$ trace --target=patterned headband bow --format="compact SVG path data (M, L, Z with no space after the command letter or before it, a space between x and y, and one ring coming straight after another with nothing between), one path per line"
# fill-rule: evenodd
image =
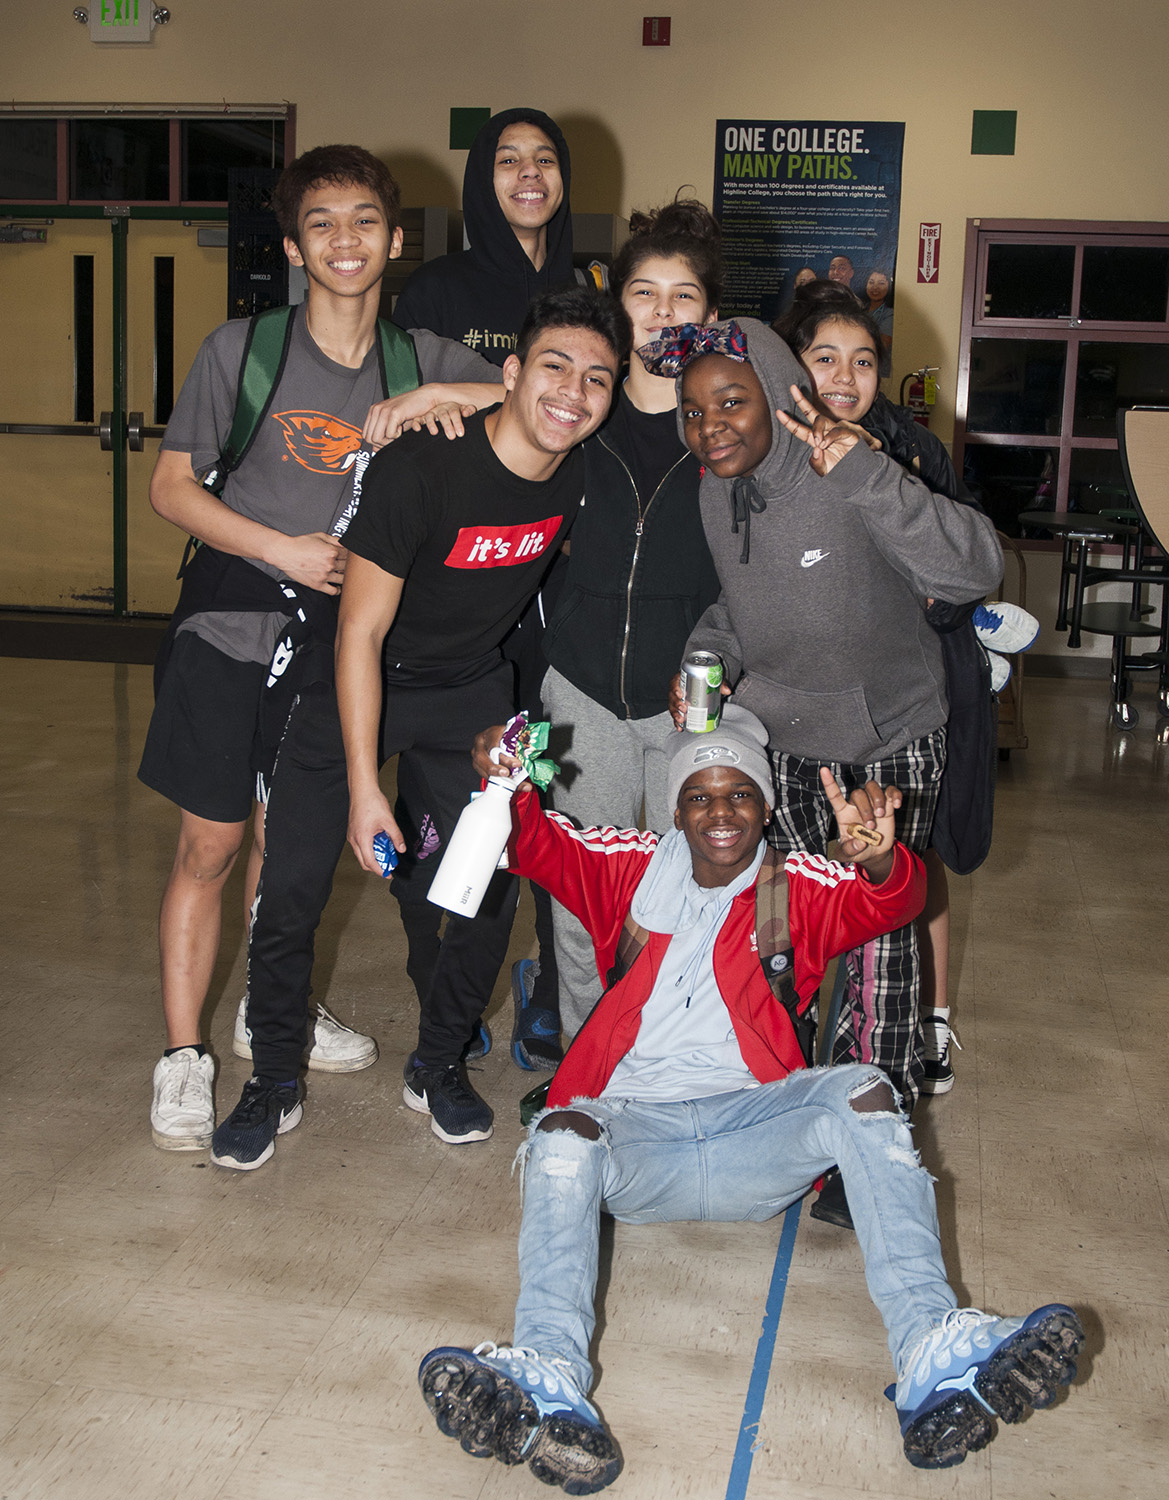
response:
M713 353L722 354L740 362L747 362L747 347L745 335L737 322L732 321L722 324L705 325L687 324L666 331L655 341L637 351L650 374L673 378L700 356Z

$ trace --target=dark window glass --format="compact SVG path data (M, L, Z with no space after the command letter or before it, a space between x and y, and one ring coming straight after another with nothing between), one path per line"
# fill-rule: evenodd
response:
M74 255L74 421L91 424L94 420L94 351L95 329L94 286L94 257L90 255Z
M1058 456L1058 449L969 445L965 451L963 464L965 481L994 520L996 527L1009 536L1018 537L1022 534L1018 519L1019 512L1030 509L1054 509Z
M1072 451L1071 457L1068 490L1068 510L1092 513L1129 508L1131 501L1123 476L1119 454L1117 450L1084 449Z
M1083 257L1080 316L1082 320L1113 321L1165 322L1169 300L1169 247L1103 246L1085 246Z
M205 120L183 120L181 127L183 174L182 200L190 202L226 202L228 198L228 171L233 168L282 168L284 164L284 120Z
M1061 428L1062 388L1066 346L1061 340L971 339L967 431L1003 434L1058 435Z
M1075 248L1071 245L1042 245L992 244L988 247L985 316L1025 320L1067 318L1071 316Z
M55 120L17 119L0 120L0 198L22 201L48 200L55 201L57 197L57 125Z
M1169 344L1093 342L1080 345L1077 373L1074 436L1114 438L1116 434L1116 413L1119 408L1137 405L1169 405Z
M167 120L75 120L70 123L71 185L70 197L75 200L166 202L169 198L169 128Z
M159 256L154 258L154 371L154 424L164 424L170 419L174 403L174 306L175 262L173 256Z

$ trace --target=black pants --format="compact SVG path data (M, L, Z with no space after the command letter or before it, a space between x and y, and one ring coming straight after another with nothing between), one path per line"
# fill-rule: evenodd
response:
M449 915L441 944L437 939L436 909L425 900L431 879L460 812L480 783L471 766L470 749L477 730L505 720L512 713L511 669L500 662L472 680L448 686L386 686L382 757L400 754L398 811L408 847L390 887L399 902L410 950L407 969L419 990L422 1009L417 1052L425 1063L439 1065L457 1062L488 1001L507 951L518 891L515 877L497 874L475 919ZM266 811L264 863L249 937L248 1018L256 1074L283 1080L296 1076L307 1041L307 1010L316 933L346 839L349 805L345 757L333 684L318 683L298 697L281 743Z

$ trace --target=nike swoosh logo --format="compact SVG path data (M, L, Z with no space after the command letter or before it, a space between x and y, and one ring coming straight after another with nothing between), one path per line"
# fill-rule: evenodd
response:
M801 559L800 566L805 569L813 566L828 557L830 553L816 551L818 552L806 552Z

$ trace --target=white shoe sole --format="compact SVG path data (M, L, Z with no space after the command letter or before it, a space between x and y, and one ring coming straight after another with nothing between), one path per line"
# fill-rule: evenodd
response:
M311 1048L306 1054L305 1060L308 1068L312 1071L334 1073L347 1073L363 1070L371 1066L377 1061L379 1054L377 1046L371 1039L371 1047L368 1053L363 1053L351 1058L337 1059L321 1059L314 1057ZM247 1061L252 1061L252 1050L246 1041L242 1042L233 1036L232 1051L238 1057Z
M493 1124L485 1131L475 1131L459 1136L451 1136L444 1132L432 1114L425 1096L414 1095L408 1083L403 1085L403 1102L413 1111L430 1117L431 1131L446 1144L459 1144L472 1143L487 1140L493 1135Z
M212 1163L223 1168L241 1171L253 1170L265 1164L274 1155L274 1142L270 1142L265 1151L253 1161L242 1162L230 1157L218 1157L212 1152L209 1159ZM299 1102L294 1110L284 1117L276 1131L277 1137L297 1127L303 1117L303 1107Z
M212 1141L213 1129L205 1133L182 1135L182 1136L166 1134L151 1124L152 1141L159 1149L171 1151L191 1151L207 1149Z

